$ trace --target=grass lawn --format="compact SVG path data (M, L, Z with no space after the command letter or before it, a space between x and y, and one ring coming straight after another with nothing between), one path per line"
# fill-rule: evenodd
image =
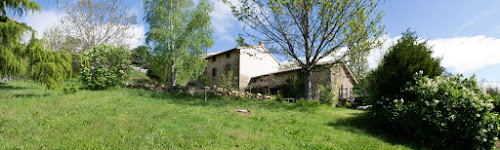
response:
M0 149L158 149L174 148L179 149L233 149L237 148L250 149L412 149L409 145L372 132L371 123L364 111L322 106L311 108L296 107L295 104L284 102L264 101L248 99L232 99L217 97L211 97L206 104L203 98L199 98L163 92L153 92L140 89L113 89L101 91L80 90L75 94L66 95L59 92L47 90L29 81L16 81L18 82L0 83ZM248 115L235 112L234 109L250 109L252 114Z

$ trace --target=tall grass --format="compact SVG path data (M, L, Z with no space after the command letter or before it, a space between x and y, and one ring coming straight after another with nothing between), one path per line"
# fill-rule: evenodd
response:
M0 149L165 149L169 148L184 149L231 149L235 148L252 149L409 149L400 142L389 140L370 131L366 128L359 128L365 124L370 127L369 121L355 119L364 115L364 111L330 107L321 105L312 109L303 109L295 104L285 102L265 101L250 99L232 99L221 97L210 97L206 104L203 98L163 92L155 92L138 89L111 89L103 91L93 91L81 90L74 94L64 94L47 90L28 81L0 84ZM251 114L236 113L234 109L250 109Z

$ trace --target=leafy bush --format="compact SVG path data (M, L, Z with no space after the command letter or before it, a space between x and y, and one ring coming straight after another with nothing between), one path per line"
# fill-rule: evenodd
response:
M63 80L71 76L72 69L71 68L72 59L71 54L64 51L59 51L45 50L43 46L43 41L38 39L31 39L27 47L27 51L29 60L29 70L28 68L30 78L37 82L42 84L46 86L47 88L52 89L60 90L60 85L65 81Z
M310 107L316 107L320 105L321 104L317 101L308 101L302 98L298 100L296 106L307 108Z
M85 51L82 64L82 68L80 72L80 79L82 83L84 88L92 89L97 90L105 89L111 87L124 85L128 75L130 71L129 62L129 52L123 47L118 47L107 45L99 45Z
M319 102L322 104L328 104L333 106L337 104L337 98L335 94L330 89L325 87L322 85L318 85L318 90L320 91L319 96Z
M282 101L284 100L282 95L281 94L277 94L279 95L276 95L276 99L275 97L276 101L280 102L284 102Z
M222 77L222 81L220 85L222 88L229 89L234 89L236 87L237 83L237 75L236 77L231 69L230 71L228 71L224 74L223 72Z
M469 78L465 78L461 75L448 77L437 77L433 79L424 76L421 71L414 76L416 83L408 86L404 89L407 92L412 93L415 97L416 101L406 101L403 99L392 99L386 98L374 104L372 111L378 116L388 121L388 123L398 129L398 133L405 137L409 137L421 142L434 148L443 149L491 149L498 139L499 125L498 113L491 113L493 107L491 96L481 92L474 77Z

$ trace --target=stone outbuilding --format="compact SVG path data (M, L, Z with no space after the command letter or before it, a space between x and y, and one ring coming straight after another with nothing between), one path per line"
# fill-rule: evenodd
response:
M356 79L353 75L349 68L342 62L337 64L333 64L329 62L323 62L314 67L312 73L311 80L313 96L317 96L318 89L318 85L323 85L323 86L333 90L334 89L338 90L339 94L339 98L344 99L352 96L352 90L354 85L358 83ZM299 77L300 72L302 71L301 67L297 67L293 68L285 69L258 76L253 77L250 82L249 87L249 91L273 95L278 94L282 94L286 92L288 86L294 82L293 80L304 80Z

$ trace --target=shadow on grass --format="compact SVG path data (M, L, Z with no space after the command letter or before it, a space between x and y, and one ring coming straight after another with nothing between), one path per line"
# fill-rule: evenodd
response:
M348 130L351 128L355 128L367 133L372 136L394 145L404 145L413 149L429 149L424 147L420 144L413 141L400 135L399 136L397 131L390 126L385 125L379 120L371 116L370 112L363 112L361 113L348 113L354 116L352 117L328 122L327 125L333 127L345 127L345 130L351 132L358 132L360 131Z
M9 85L6 83L0 82L0 90L2 90L2 93L0 93L0 98L4 98L8 99L13 98L21 98L40 97L44 97L52 95L48 93L43 93L35 92L32 90L30 89L37 89L33 87L14 86L10 85ZM9 91L15 91L17 92L10 93L6 92ZM36 93L40 93L38 94L33 94L33 92ZM23 90L27 90L28 91L23 91ZM8 94L5 94L6 93Z
M34 88L26 87L12 86L7 84L7 83L0 82L0 90L21 90L28 89L32 89Z

